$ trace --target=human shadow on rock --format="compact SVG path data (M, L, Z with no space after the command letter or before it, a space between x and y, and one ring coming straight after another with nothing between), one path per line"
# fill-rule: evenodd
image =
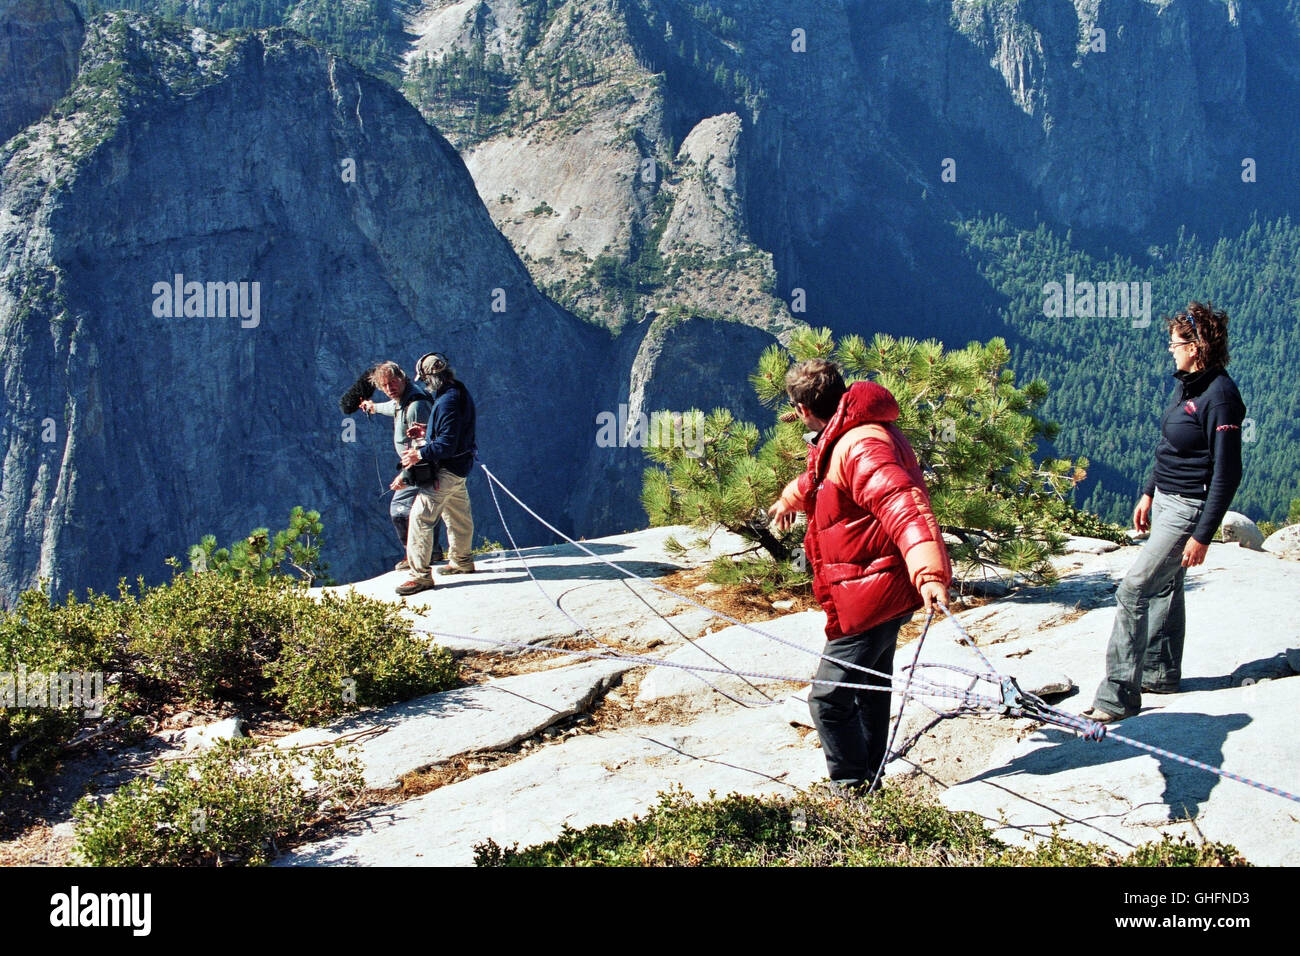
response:
M1199 713L1166 713L1148 712L1125 720L1113 728L1115 733L1164 749L1215 767L1221 767L1224 757L1223 748L1228 735L1247 726L1253 719L1247 714L1210 715ZM1101 767L1145 752L1115 740L1087 741L1063 730L1048 729L1041 732L1051 745L1017 757L1002 766L990 769L970 780L995 781L1019 774L1045 776L1085 767ZM1169 809L1171 820L1194 818L1221 780L1220 776L1158 755L1160 772L1165 782L1161 799Z

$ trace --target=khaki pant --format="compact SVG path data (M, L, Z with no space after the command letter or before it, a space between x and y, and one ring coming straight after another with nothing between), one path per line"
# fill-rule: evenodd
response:
M436 484L421 488L411 508L407 541L407 558L412 576L426 577L431 575L431 559L435 530L440 516L447 526L449 563L454 567L472 568L473 522L465 478L442 469L438 474Z

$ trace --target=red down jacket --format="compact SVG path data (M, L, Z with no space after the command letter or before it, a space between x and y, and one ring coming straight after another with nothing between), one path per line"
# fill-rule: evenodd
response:
M900 409L891 392L874 382L859 382L850 386L817 442L810 447L807 470L788 484L781 497L788 506L809 515L805 549L814 574L814 593L827 615L827 639L857 634L922 606L918 588L929 580L949 585L953 573L915 453L895 423Z

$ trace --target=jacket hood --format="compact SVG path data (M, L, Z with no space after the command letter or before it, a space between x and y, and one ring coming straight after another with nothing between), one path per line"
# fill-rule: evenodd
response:
M841 399L838 408L825 429L822 439L833 438L852 428L866 424L895 422L900 411L896 398L885 388L875 382L861 381L851 385Z
M900 410L897 401L889 390L874 382L861 381L850 385L817 442L819 458L825 455L839 437L851 429L868 424L891 424L897 420ZM818 472L821 473L825 462L819 462Z

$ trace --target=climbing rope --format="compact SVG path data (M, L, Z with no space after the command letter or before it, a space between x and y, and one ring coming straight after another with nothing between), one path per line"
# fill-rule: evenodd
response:
M1053 707L1037 696L1021 689L1012 676L999 673L947 605L939 604L964 645L974 653L986 670L982 672L943 663L919 662L919 656L934 615L929 614L910 665L885 760L872 783L874 789L886 763L902 755L940 719L990 711L1004 716L1025 717L1069 730L1090 741L1107 739L1300 803L1300 796L1209 764L1121 735L1106 725ZM422 628L413 629L433 636L486 643L533 652L562 653L577 657L625 662L638 666L668 667L695 673L713 673L750 679L799 683L893 693L893 676L852 662L838 660L750 625L666 588L608 560L559 530L520 499L482 463L478 464L490 481L540 524L582 552L626 576L757 635L846 668L886 680L884 686L748 671L618 653L601 654L585 651L532 645L491 638L451 634ZM937 717L895 752L893 748L907 701L926 697L958 700L958 708L942 712L926 704ZM948 670L972 678L965 689L917 677L917 671L923 668ZM507 525L494 489L493 499L516 554L528 566ZM972 692L981 680L996 686L998 697ZM570 620L590 635L586 627L560 608ZM545 596L545 591L529 568L529 574ZM650 609L666 621L664 615L647 603ZM702 677L709 686L730 697Z
M823 660L828 660L837 665L888 680L893 676L850 661L842 661L760 629L692 599L672 591L607 559L565 534L537 513L520 499L480 461L479 466L491 482L495 484L528 514L553 533L591 557L629 578L636 579L651 588L686 603L759 636Z
M509 641L503 639L460 634L413 626L412 631L446 639L477 642L529 652L566 654L577 658L623 662L637 666L665 667L692 672L702 672L790 683L811 684L871 691L892 692L891 687L754 671L740 671L729 668L667 660L647 655L630 655L618 653L603 653ZM958 688L933 685L935 690L913 694L912 697L929 696L957 699L968 705L981 705L995 708L1000 702L995 698L965 692Z
M591 640L617 654L619 649L601 640L581 621L565 610L558 600L552 600L534 573L516 542L511 529L505 518L493 484L488 484L497 513L515 554L523 565L530 578L546 600L582 633L586 634ZM751 705L740 700L718 687L706 678L696 675L699 680L716 692L738 704L747 707ZM700 650L717 663L725 668L725 663L699 646L696 650Z
M1012 677L999 674L1002 699L998 711L1009 716L1025 716L1046 723L1062 727L1092 741L1100 741L1107 738L1135 748L1263 791L1299 803L1300 796L1192 758L1119 734L1105 724L1063 711L1044 702L1041 698L1020 689ZM991 666L970 635L952 613L944 606L944 611L958 633L962 643L972 648L986 665Z
M892 759L897 759L898 754L894 752L894 744L902 724L904 711L908 700L911 685L917 669L917 663L927 635L934 616L933 611L929 611L921 634L918 640L912 663L907 669L907 679L901 696L899 713L895 719L893 729L885 751L885 757L878 768L868 789L874 792L884 771L885 765Z

